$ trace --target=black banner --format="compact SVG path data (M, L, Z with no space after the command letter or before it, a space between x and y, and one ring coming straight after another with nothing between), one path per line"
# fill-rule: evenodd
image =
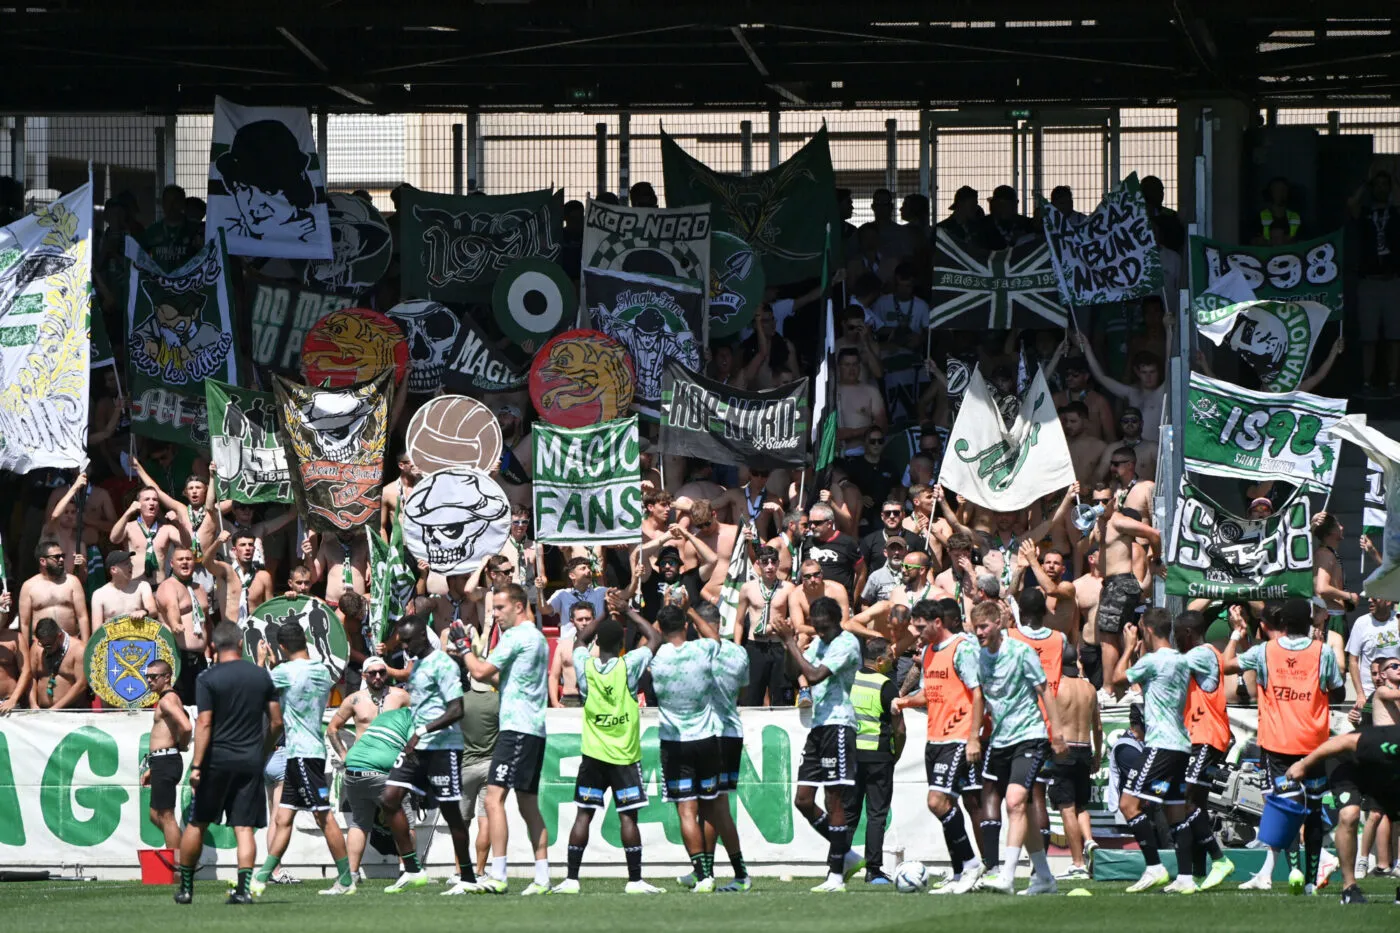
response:
M300 358L306 333L318 322L333 311L355 306L354 299L330 293L322 289L293 282L270 279L250 273L245 278L245 319L249 321L251 329L249 347L253 362L262 369L300 379Z
M696 457L720 463L770 468L799 465L806 461L808 436L808 380L804 379L767 391L742 391L703 377L673 362L667 364L662 395L660 444L664 453Z
M470 313L462 314L456 340L447 356L441 384L448 393L475 396L481 393L503 392L521 389L528 382L528 369L520 370L503 351L478 326Z

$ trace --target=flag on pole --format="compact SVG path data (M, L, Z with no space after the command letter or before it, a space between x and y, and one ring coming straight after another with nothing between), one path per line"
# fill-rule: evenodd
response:
M410 603L416 582L416 575L406 559L400 507L396 512L389 542L385 542L381 536L366 526L369 549L371 598L368 629L380 643L387 639L390 626L403 616Z
M827 294L822 362L815 381L813 396L812 441L815 452L815 469L819 472L831 464L837 454L837 423L834 307L832 300ZM824 259L821 280L823 294L829 287L828 265ZM830 238L830 224L826 230Z
M737 532L738 544L730 560L725 580L722 586L719 603L720 625L719 633L722 638L728 639L732 637L738 622L738 607L740 590L745 583L755 578L753 564L750 558L750 550L744 536L746 527L752 527L748 521L743 521Z

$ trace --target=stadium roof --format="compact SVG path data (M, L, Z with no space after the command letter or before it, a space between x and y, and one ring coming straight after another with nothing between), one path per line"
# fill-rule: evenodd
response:
M1395 0L903 0L749 0L456 0L204 0L28 0L0 8L0 55L10 79L0 83L0 113L49 113L63 111L208 111L215 93L249 104L284 103L373 112L548 107L578 109L812 106L826 107L1051 103L1149 105L1188 97L1238 95L1262 106L1318 102L1387 103L1400 93L1400 4Z

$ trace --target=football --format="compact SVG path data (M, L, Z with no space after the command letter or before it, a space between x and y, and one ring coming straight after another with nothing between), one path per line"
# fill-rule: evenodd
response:
M406 432L406 446L415 466L425 474L460 466L472 467L489 473L498 467L503 445L503 439L497 418L488 407L475 399L449 395L432 399L415 413Z
M901 893L920 893L926 890L928 886L928 872L926 868L921 862L913 861L906 861L898 865L895 871L894 880L896 890Z

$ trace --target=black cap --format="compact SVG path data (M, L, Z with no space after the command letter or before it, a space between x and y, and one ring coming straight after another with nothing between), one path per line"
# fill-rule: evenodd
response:
M1002 185L995 188L993 192L990 200L994 201L1003 200L1008 200L1014 202L1018 202L1019 198L1016 191L1012 186L1006 185Z
M133 560L133 552L123 549L118 549L109 553L106 558L106 565L110 567L120 563Z
M954 211L962 200L969 199L975 203L977 202L980 193L975 188L965 185L956 190L954 197L953 202L949 209Z

